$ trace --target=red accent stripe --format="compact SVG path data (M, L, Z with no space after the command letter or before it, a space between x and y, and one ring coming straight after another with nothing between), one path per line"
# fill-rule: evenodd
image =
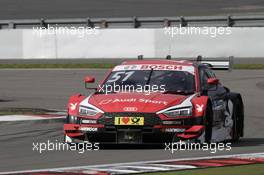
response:
M196 138L200 135L198 134L188 134L182 133L184 134L178 134L177 137L179 137L183 139L189 139Z
M250 158L252 159L246 158L240 158L241 160L245 160L245 159L255 163L264 163L264 158Z
M196 162L182 161L180 162L174 162L171 164L180 165L190 165L200 167L219 167L223 166L222 164L218 163L203 162L200 161L199 163L198 161Z
M239 165L252 164L253 162L248 160L234 159L225 159L221 160L208 160L208 162L220 163L224 165L222 166L227 165Z
M240 165L244 165L260 163L264 163L264 158L257 158L253 159L247 158L221 158L219 159L215 159L197 160L193 160L187 161L189 160L183 161L168 162L170 163L168 164L183 165L190 165L200 167L218 167L225 166Z

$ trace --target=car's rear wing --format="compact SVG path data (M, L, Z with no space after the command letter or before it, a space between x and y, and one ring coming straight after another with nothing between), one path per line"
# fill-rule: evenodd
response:
M198 56L196 61L206 65L212 69L221 70L232 70L234 61L234 57L232 56L231 56L227 58L217 58L213 59L213 58L204 59L200 56Z
M210 68L216 70L232 70L234 61L234 57L232 56L225 58L202 58L202 56L199 56L195 59L186 59L188 60L201 63L208 66ZM167 55L166 58L167 60L171 60L172 59L171 55ZM138 58L138 60L143 60L143 55L139 55ZM174 58L173 58L174 60L176 59Z

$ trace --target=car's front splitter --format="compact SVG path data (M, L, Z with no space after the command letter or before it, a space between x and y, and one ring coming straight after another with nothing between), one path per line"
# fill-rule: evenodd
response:
M86 138L92 142L100 142L123 143L152 143L157 142L159 143L170 142L176 137L182 140L198 138L204 130L204 126L202 125L189 126L167 125L143 126L137 126L131 127L127 126L125 127L107 126L99 124L64 124L64 132L68 137L77 138Z

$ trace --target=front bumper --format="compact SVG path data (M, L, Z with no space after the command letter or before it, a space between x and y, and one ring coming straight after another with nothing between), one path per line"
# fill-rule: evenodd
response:
M146 123L144 126L118 126L114 125L113 121L111 116L115 116L111 114L106 117L99 118L96 124L82 124L81 122L76 124L64 124L64 134L72 138L83 140L89 140L90 142L111 143L159 143L170 142L174 139L182 139L180 140L193 139L198 138L204 130L203 121L201 117L194 117L186 119L181 119L169 120L179 124L175 125L176 124L163 124L169 122L165 122L164 118L157 116L154 118L148 118L152 115L146 115L144 116Z

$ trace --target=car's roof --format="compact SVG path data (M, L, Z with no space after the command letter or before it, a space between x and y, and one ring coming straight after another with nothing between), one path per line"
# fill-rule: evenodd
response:
M140 64L154 64L161 65L159 64L179 65L188 66L192 66L194 65L192 61L184 60L127 60L129 61L125 61L121 63L121 65L125 65Z

